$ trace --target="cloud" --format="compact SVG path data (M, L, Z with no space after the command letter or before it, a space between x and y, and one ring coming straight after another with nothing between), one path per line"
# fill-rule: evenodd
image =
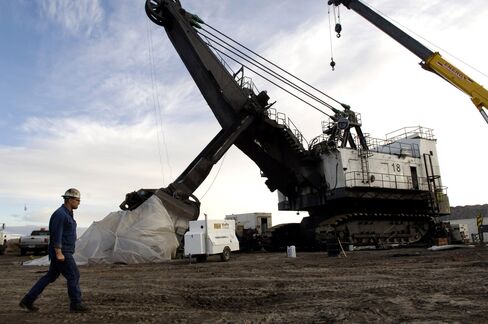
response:
M182 73L183 64L178 57L174 55L175 51L161 28L156 28L146 17L143 10L138 14L134 12L133 7L124 2L117 7L104 22L107 28L99 31L99 36L81 39L76 43L61 46L59 51L46 55L41 59L42 75L42 82L37 83L33 98L29 98L41 114L52 116L56 115L77 117L87 115L107 121L134 122L143 118L157 106L168 119L180 115L184 118L191 114L196 118L202 118L198 111L204 111L206 105L199 94L196 86L186 72ZM179 114L172 114L177 110Z
M210 128L203 124L188 122L184 125L171 123L165 130L168 134L179 134L168 139L165 146L157 140L157 128L152 116L148 116L136 124L108 124L85 117L77 119L67 118L30 118L23 127L31 139L22 147L0 147L0 156L2 161L0 197L9 197L20 206L29 201L31 217L43 217L47 214L41 211L47 208L46 203L51 204L59 200L60 193L70 187L78 187L86 198L84 208L95 209L94 206L103 206L102 211L115 210L128 192L142 188L158 188L169 184L172 179L169 168L169 161L174 166L173 175L179 174L208 142L217 131L215 125ZM98 211L93 214L85 217L84 222L99 219L105 216ZM171 160L159 159L159 150ZM199 129L200 136L195 136L194 129Z
M42 0L40 3L41 15L56 24L60 26L68 33L75 35L81 33L89 36L97 26L99 24L103 21L104 13L102 6L98 0L73 1L67 0Z

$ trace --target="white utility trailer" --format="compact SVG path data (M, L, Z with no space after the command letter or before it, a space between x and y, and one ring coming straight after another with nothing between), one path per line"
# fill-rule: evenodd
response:
M184 254L188 257L196 257L197 261L202 262L206 261L207 256L219 254L222 261L228 261L230 258L231 251L239 251L239 242L236 236L235 229L235 220L197 220L189 222L189 230L184 237Z

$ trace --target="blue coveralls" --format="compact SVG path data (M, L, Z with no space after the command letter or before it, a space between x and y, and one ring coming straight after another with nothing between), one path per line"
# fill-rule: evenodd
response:
M81 291L79 287L79 271L73 256L75 249L75 244L77 237L76 230L77 224L73 217L73 212L69 210L63 205L52 214L49 224L50 236L49 250L50 265L49 270L46 275L40 278L37 282L25 296L24 301L28 303L33 303L42 292L46 286L53 282L62 274L67 280L68 295L69 295L71 306L82 303L81 295ZM61 248L62 252L65 257L65 261L57 261L55 254L54 247Z

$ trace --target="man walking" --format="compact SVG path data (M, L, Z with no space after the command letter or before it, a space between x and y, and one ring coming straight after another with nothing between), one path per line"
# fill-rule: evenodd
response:
M32 312L38 311L38 307L34 306L35 301L42 292L46 286L53 282L62 274L67 280L68 293L70 300L70 312L87 312L88 308L82 303L81 292L79 285L79 271L73 256L75 249L75 243L77 238L76 231L77 225L73 215L73 210L78 208L81 196L79 191L74 188L70 188L62 196L64 199L64 204L54 212L50 219L49 225L50 237L49 250L50 265L49 270L46 275L40 278L27 294L23 298L20 303L19 306Z

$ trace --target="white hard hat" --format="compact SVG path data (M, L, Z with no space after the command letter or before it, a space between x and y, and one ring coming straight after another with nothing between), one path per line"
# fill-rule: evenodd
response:
M76 198L80 199L81 197L80 191L74 188L70 188L61 196L64 198Z

